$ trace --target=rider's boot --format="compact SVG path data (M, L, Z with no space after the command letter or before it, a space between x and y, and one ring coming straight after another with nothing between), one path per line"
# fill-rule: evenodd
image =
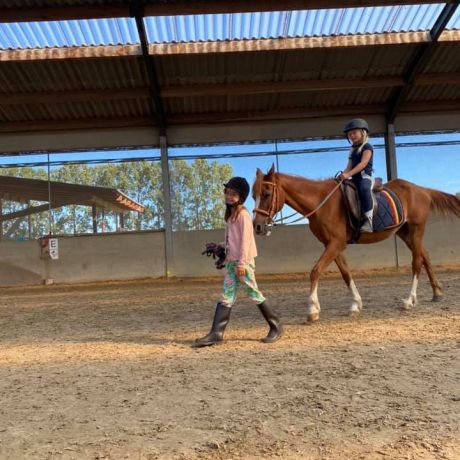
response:
M373 211L369 211L364 214L364 216L365 220L363 225L361 226L360 231L363 233L372 233L373 231L373 221L372 217Z
M225 329L230 319L231 307L228 307L224 304L219 302L216 307L213 323L210 332L205 336L201 338L195 340L193 347L201 347L210 346L222 342Z
M281 337L283 333L283 329L279 319L277 315L270 309L266 301L265 301L257 305L268 324L270 328L268 334L265 338L261 339L262 342L267 343L272 343L276 341Z

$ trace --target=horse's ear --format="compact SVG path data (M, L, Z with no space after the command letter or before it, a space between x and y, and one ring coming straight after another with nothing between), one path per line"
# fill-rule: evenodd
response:
M256 173L256 177L260 177L258 176L263 175L263 173L260 168L257 168Z
M272 165L269 171L268 170L268 175L270 175L274 174L275 170L275 166L273 162Z

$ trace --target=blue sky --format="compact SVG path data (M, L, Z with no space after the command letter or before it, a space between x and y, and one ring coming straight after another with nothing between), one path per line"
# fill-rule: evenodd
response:
M189 148L170 148L169 153L172 158L176 156L241 154L264 153L269 155L240 158L222 158L215 161L232 164L235 174L243 176L252 182L257 167L267 171L277 161L275 153L277 148L279 152L278 160L279 170L284 172L298 174L317 179L331 177L346 166L349 145L345 139L335 139L331 140L314 140L299 142L280 142L277 146L273 143L237 145L220 145ZM402 144L425 143L432 143L435 145L421 146L397 146L398 176L424 186L435 188L451 193L460 193L460 132L441 134L428 134L396 137L397 142ZM76 161L84 159L110 160L119 158L158 157L160 152L156 149L142 150L99 151L72 153L50 153L50 161ZM386 179L386 165L383 138L370 138L375 147L374 160L374 175ZM2 164L47 162L47 154L22 156L2 156ZM301 152L316 149L330 149L330 152L306 153ZM293 151L297 153L285 155L285 151ZM443 142L449 142L454 145L442 145Z

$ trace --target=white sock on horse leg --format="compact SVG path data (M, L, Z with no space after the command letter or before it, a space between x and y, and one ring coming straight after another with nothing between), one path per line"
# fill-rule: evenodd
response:
M350 313L357 313L361 311L362 307L362 299L353 280L351 280L349 287L353 300L352 304L350 308Z

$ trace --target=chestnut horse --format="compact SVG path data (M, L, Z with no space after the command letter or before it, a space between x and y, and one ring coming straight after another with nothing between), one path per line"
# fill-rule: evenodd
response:
M349 310L350 315L359 313L362 308L362 300L353 280L352 275L343 253L352 236L352 230L349 224L343 199L336 180L312 180L299 176L276 173L273 165L266 175L258 168L253 188L255 204L253 224L256 234L266 234L269 227L274 221L276 215L286 203L302 215L308 216L310 229L315 236L326 248L310 272L310 290L308 310L308 321L319 320L320 306L317 293L319 278L324 269L334 260L337 265L343 278L352 295L353 300ZM412 253L412 287L408 298L404 300L403 309L410 309L417 304L417 287L422 264L426 269L433 292L433 302L442 299L442 288L433 271L427 252L422 243L426 224L430 211L434 210L445 215L451 214L460 218L460 199L453 195L439 191L418 186L405 180L395 179L384 185L398 196L404 210L404 220L399 227L373 233L362 233L357 244L367 244L379 242L395 234L403 240Z

